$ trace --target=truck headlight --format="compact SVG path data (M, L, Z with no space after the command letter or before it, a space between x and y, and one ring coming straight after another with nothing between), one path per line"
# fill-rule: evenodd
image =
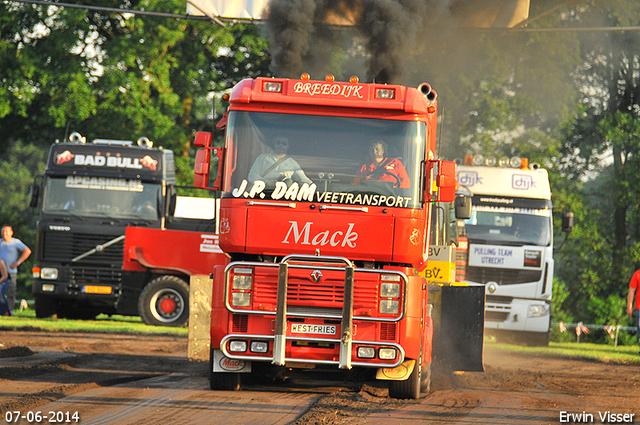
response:
M357 351L357 355L360 359L361 358L371 359L375 357L376 351L374 347L358 347Z
M234 352L245 352L247 349L247 342L245 341L239 340L229 341L229 351Z
M40 271L40 277L41 279L52 280L56 280L58 277L58 270L57 268L53 268L43 267Z
M251 341L250 351L256 353L267 353L268 349L268 342L260 341Z
M529 308L528 317L540 317L544 316L549 315L549 305L545 304L533 304L535 305L530 305Z
M397 314L399 310L399 302L398 300L388 299L381 299L380 302L380 313L383 314Z
M248 268L235 268L234 273L232 286L234 290L251 290L252 286L252 269Z
M382 282L380 289L380 296L390 298L398 298L400 294L400 284L398 283L386 282Z
M250 306L251 300L251 294L247 292L233 292L232 295L232 305L238 307L246 307Z
M240 290L250 290L252 286L252 276L250 275L234 275L233 280L233 289Z
M380 359L385 360L392 360L396 359L396 349L392 348L380 348L379 351L378 355Z

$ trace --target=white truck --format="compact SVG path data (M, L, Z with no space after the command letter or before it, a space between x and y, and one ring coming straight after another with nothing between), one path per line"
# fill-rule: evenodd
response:
M484 284L486 288L485 317L485 334L495 336L498 340L547 346L549 339L553 274L554 270L551 191L547 171L536 164L529 165L526 159L516 158L486 159L477 157L465 157L464 165L458 167L457 178L460 185L465 187L473 193L471 218L464 222L469 243L466 276L468 282Z

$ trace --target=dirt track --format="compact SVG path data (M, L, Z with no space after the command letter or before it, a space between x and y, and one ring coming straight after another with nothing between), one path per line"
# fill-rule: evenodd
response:
M397 401L388 398L384 386L377 382L368 382L356 387L335 383L270 385L258 384L249 387L241 394L208 391L206 364L186 361L187 337L115 335L2 330L0 338L0 424L9 410L32 411L59 403L72 403L84 394L116 388L119 395L126 391L132 397L144 397L144 388L172 389L180 381L179 389L191 391L190 397L199 399L199 406L207 405L206 417L235 414L235 423L253 423L257 416L263 419L269 414L277 416L272 423L320 424L369 424L410 423L449 424L483 423L488 424L555 424L569 421L574 414L590 423L604 423L599 416L608 411L621 423L640 423L640 366L606 364L595 362L531 356L501 351L487 345L485 355L486 372L456 375L442 374L434 370L432 393L418 401ZM179 419L193 404L185 404L177 414ZM83 411L86 418L104 413ZM111 411L119 407L110 397ZM140 423L140 419L132 418L130 423ZM153 402L161 406L163 397ZM195 417L186 423L199 423ZM234 410L229 414L228 406L233 404ZM276 413L276 405L284 410Z

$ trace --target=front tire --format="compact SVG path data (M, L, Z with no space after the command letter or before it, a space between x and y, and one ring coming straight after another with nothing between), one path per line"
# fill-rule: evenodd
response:
M140 295L138 306L139 314L145 324L149 325L160 326L181 327L186 326L189 316L189 308L188 304L189 294L189 288L187 283L177 276L165 275L156 278L147 284Z
M429 394L431 391L431 363L428 363L425 367L421 372L421 383L420 390L421 388L421 393Z
M412 372L408 379L401 381L389 381L389 395L391 398L404 399L418 399L420 396L423 383L423 370L421 367L421 360L417 359Z
M37 318L46 318L50 317L56 313L56 305L55 301L47 297L35 296L35 313Z

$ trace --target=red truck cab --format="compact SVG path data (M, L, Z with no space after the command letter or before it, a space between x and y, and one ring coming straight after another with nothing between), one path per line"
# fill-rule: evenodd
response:
M378 379L388 379L391 397L416 398L428 384L432 331L427 285L418 272L427 266L431 202L454 200L456 163L435 159L437 96L426 83L415 89L397 85L359 83L355 77L349 82L337 82L329 75L325 81L312 81L305 75L299 80L279 78L246 79L237 84L231 92L229 109L219 127L225 126L224 146L211 146L211 133L196 134L195 186L221 191L219 233L220 248L232 258L229 264L214 267L213 279L210 376L212 389L239 389L243 374L250 373L255 362L286 370L294 368L375 369Z

